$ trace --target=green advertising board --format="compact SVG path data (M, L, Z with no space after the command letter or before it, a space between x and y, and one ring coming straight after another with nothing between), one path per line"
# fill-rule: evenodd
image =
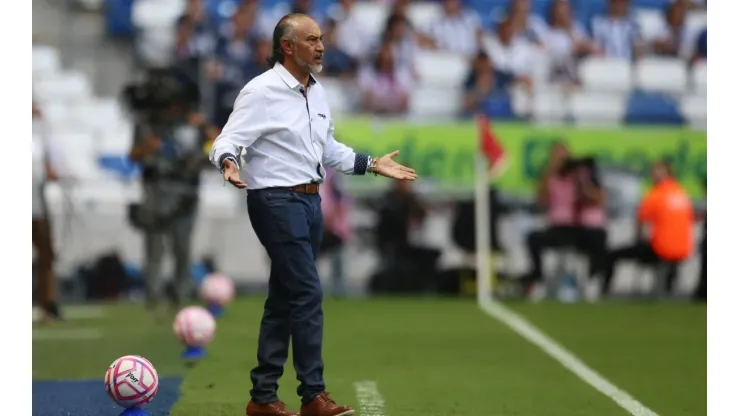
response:
M647 186L649 167L655 160L667 158L672 161L677 176L694 198L703 199L706 174L706 132L677 127L641 127L589 128L569 126L547 127L519 124L496 123L491 125L504 147L508 161L508 167L496 181L500 190L515 194L530 194L535 187L539 171L546 161L552 144L559 140L566 142L574 155L595 155L600 163L638 170L644 174ZM474 160L478 144L478 131L475 122L436 124L415 124L403 121L382 121L366 119L347 119L336 122L336 138L358 151L379 155L395 150L400 150L399 162L415 168L421 177L431 182L440 189L472 191L474 184ZM363 178L364 185L375 186L378 182Z

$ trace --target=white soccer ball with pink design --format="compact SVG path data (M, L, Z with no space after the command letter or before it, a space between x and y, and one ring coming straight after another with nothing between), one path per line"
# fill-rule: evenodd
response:
M207 345L212 341L215 335L216 323L211 313L203 307L197 306L190 306L183 309L176 315L173 327L175 333L180 341L187 346L200 347Z
M141 407L151 402L157 394L159 385L158 375L153 365L146 359L140 356L134 355L128 355L115 360L109 367L105 375L105 385L108 395L119 405L125 408Z
M215 273L206 276L200 286L200 295L202 299L208 303L224 306L233 300L235 293L234 283L231 279L224 275Z

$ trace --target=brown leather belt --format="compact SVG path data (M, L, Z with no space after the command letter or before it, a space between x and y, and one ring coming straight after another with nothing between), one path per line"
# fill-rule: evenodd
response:
M301 193L309 195L314 195L319 194L319 183L310 183L306 184L297 185L292 187L287 187L287 189Z

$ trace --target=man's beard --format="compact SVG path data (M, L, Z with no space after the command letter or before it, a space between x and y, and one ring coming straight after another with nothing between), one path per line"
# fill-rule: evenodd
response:
M323 69L323 65L321 64L310 64L304 61L300 58L296 57L296 62L301 69L311 74L316 74L320 73Z

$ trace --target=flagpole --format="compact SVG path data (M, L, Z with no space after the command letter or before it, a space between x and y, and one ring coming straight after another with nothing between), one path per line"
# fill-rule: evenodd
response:
M491 273L490 254L491 250L490 225L490 191L488 177L488 160L479 151L476 155L475 168L475 203L476 253L476 267L477 295L478 303L481 304L490 300L491 292Z

